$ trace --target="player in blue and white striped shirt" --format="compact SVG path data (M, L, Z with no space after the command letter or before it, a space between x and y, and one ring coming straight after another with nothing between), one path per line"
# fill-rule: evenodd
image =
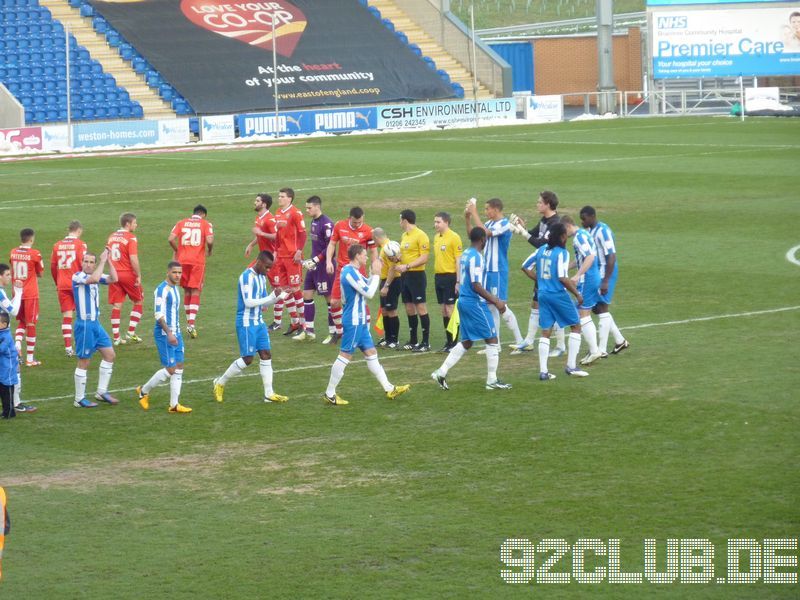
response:
M170 380L170 401L169 412L183 414L192 412L192 409L179 403L182 384L182 377L184 365L184 344L180 328L181 300L179 286L182 274L182 265L176 261L170 261L167 266L166 278L154 291L154 316L155 320L154 335L155 342L163 368L158 371L142 386L136 387L140 406L145 410L149 409L149 392L163 382Z
M264 389L264 402L287 402L289 397L275 393L273 386L273 372L271 360L271 349L267 326L262 319L262 309L289 297L289 293L278 289L271 293L267 292L268 286L267 273L273 264L274 256L268 251L261 251L254 264L241 274L238 281L238 294L236 328L240 352L240 357L231 364L222 376L214 380L214 397L220 403L224 398L224 386L230 378L240 374L253 360L254 355L258 353L260 359L259 368Z
M74 331L75 355L78 360L74 374L75 390L74 407L94 408L98 405L85 397L87 378L87 371L92 355L98 350L101 356L98 385L95 398L112 405L118 404L118 400L108 393L108 388L112 374L115 355L110 338L100 325L99 294L98 284L106 285L117 281L117 274L113 265L109 263L109 275L104 275L103 271L110 251L106 248L99 257L99 263L95 254L89 252L85 253L82 263L82 270L72 276L73 293L76 306L76 317Z
M503 202L497 198L492 198L486 202L485 207L486 222L482 223L477 211L476 203L471 200L466 204L465 212L468 235L474 226L480 227L485 230L487 237L486 245L483 252L485 261L484 274L484 288L491 294L506 302L508 301L508 280L509 276L508 261L508 252L513 229L509 221L503 214ZM489 309L493 316L499 341L499 327L501 318L512 333L515 339L515 346L520 345L523 341L515 315L507 305L505 312L501 314L493 304Z
M598 345L601 353L606 354L609 333L613 334L615 341L615 345L611 353L616 354L628 348L630 344L621 333L609 311L609 307L613 297L618 275L618 263L613 233L608 225L597 220L596 211L592 206L584 206L579 213L582 224L593 236L596 244L598 256L601 281L600 286L600 298L593 311L598 315Z
M351 262L342 268L340 275L341 294L343 305L342 323L343 329L339 355L333 365L328 385L323 397L329 403L335 405L345 405L349 403L336 394L336 387L341 380L355 350L360 349L365 357L368 368L380 383L389 399L393 399L409 390L409 385L394 386L390 383L380 362L369 332L366 301L374 296L379 286L382 260L377 257L371 266L372 274L368 280L360 272L367 264L367 252L365 247L359 244L352 244L348 249L348 257Z
M11 299L7 296L4 288L11 283L12 277L12 273L9 265L4 263L0 265L0 312L4 312L13 317L18 314L21 304L23 287L20 281L14 282L13 289L13 295ZM21 402L21 390L22 386L21 373L19 373L18 384L14 386L13 400L15 412L20 413L32 413L38 411L37 407L27 404ZM21 347L17 344L17 351L20 352Z
M573 247L576 265L578 270L576 274L571 278L583 298L583 302L578 306L581 328L581 333L588 346L589 352L580 362L581 365L591 365L603 356L598 349L597 336L597 330L591 316L592 311L599 301L600 273L598 266L598 258L594 238L586 229L578 228L570 215L563 215L559 221L565 226L568 237L573 237Z
M463 253L460 262L460 282L459 297L457 303L460 320L460 328L461 342L453 346L443 364L430 375L444 391L449 389L446 379L447 372L460 360L476 340L486 341L487 377L485 389L511 389L512 386L497 379L500 349L494 320L487 307L488 302L500 312L507 310L505 302L486 290L482 284L484 278L483 269L484 261L482 252L486 243L487 237L485 230L480 227L474 227L470 232L471 247Z

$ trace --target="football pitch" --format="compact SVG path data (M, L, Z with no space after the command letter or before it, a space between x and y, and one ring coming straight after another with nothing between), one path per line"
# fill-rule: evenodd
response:
M798 584L769 584L760 582L736 586L719 580L728 576L727 539L797 539L800 532L798 345L800 330L800 250L792 263L786 253L800 243L800 121L791 119L661 118L313 139L281 146L0 164L0 228L4 261L23 227L32 227L45 260L73 217L82 221L89 249L100 250L122 211L136 212L145 297L141 344L119 347L111 387L121 405L87 410L72 407L74 361L64 356L55 290L47 269L40 283L39 368L23 370L24 398L40 410L0 424L0 484L7 489L13 529L7 538L0 597L15 598L516 597L641 597L646 596L718 598L797 597ZM350 364L338 391L351 405L332 408L321 401L336 349L272 334L275 392L291 397L286 405L264 404L256 365L227 385L225 403L214 402L211 383L238 354L234 329L237 278L246 265L255 193L293 186L300 209L311 194L322 196L324 213L339 221L354 204L364 208L367 222L399 240L399 210L412 208L431 237L434 212L447 209L464 240L463 204L470 196L502 198L507 210L534 222L538 191L549 188L559 194L559 212L574 216L588 203L614 231L621 270L612 312L632 348L592 366L586 379L567 379L561 359L550 359L555 381L539 382L536 353L510 357L505 328L499 374L514 390L484 390L485 359L473 350L449 373L446 393L429 378L445 355L381 351L380 358L392 383L411 383L410 393L388 401L361 359ZM190 416L167 414L168 386L153 391L148 413L138 407L133 389L160 367L152 336L152 291L164 278L170 228L199 202L207 206L217 236L198 315L199 339L187 339L182 402L195 410ZM714 549L711 583L690 585L691 573L676 572L673 584L612 584L584 585L575 580L576 542L599 539L585 555L585 570L603 574L614 540L619 540L621 572L644 573L644 540L656 539L658 571L668 572L667 539L708 539ZM511 307L526 330L531 287L517 267L533 249L516 235L511 244ZM431 259L428 295L434 348L445 341L432 283ZM511 538L528 540L538 552L516 550L504 565L500 548ZM503 570L529 575L530 584L506 584ZM797 547L780 553L796 561L776 571L798 574ZM566 541L568 552L546 551L545 539ZM326 331L324 304L317 299L317 331ZM90 367L87 391L97 386L97 356ZM548 585L541 580L562 572L571 583ZM525 556L534 560L535 574L515 563ZM103 302L103 324L108 329L108 306ZM401 310L401 342L408 330ZM694 568L702 580L709 566Z

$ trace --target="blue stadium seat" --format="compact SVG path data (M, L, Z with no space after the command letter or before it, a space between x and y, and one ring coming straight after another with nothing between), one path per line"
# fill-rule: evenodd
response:
M368 6L368 10L373 16L379 20L381 20L381 14L379 10L375 7L373 6Z
M414 43L410 43L408 47L410 48L412 52L418 56L422 57L422 51L418 45Z
M393 22L388 18L383 18L381 21L384 26L389 30L393 32L395 31L395 27Z
M93 27L97 33L102 34L106 34L109 30L109 25L107 21L101 16L95 16L92 21Z
M141 106L138 102L135 102L132 107L132 114L134 118L143 118L144 114L143 110Z
M92 17L94 14L94 10L92 6L88 4L82 4L80 7L80 15L83 17Z
M106 38L109 45L114 48L119 48L122 43L121 37L119 35L116 31L110 30L106 32Z
M189 123L190 131L194 134L200 136L200 125L199 118L195 117L189 118Z
M147 69L147 63L144 58L140 57L135 57L132 62L132 66L135 72L139 74L143 74Z
M164 101L169 102L176 96L172 88L167 84L162 84L159 88L159 94Z
M71 7L75 8L79 8L82 4L82 0L69 0L69 3Z
M436 71L439 76L446 84L450 84L451 83L451 79L448 73L444 70L440 69Z
M434 60L431 57L427 56L423 56L422 59L430 69L436 71L436 64Z
M395 31L395 35L403 44L407 45L408 43L408 39L407 35L403 32L398 30L399 31Z
M119 52L122 59L128 61L132 61L135 55L133 48L128 44L121 44L119 48Z
M121 118L130 118L132 117L132 113L131 106L129 105L121 105L119 108L119 115L117 115Z
M463 99L465 96L464 88L460 84L456 82L451 82L451 87L457 99Z

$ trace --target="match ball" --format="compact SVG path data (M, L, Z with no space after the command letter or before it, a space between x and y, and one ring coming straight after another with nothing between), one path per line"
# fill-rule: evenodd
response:
M400 244L395 241L390 241L383 247L384 254L388 257L394 257L399 255L400 251Z

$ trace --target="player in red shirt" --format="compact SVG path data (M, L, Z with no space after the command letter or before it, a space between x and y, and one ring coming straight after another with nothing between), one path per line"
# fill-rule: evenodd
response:
M245 249L245 257L249 258L253 247L257 245L260 251L270 251L274 256L277 236L275 225L275 217L270 211L272 204L272 197L266 193L259 193L256 197L254 203L254 209L257 214L252 231L254 237Z
M142 340L136 333L136 328L142 316L143 302L143 289L141 283L141 272L138 257L138 241L134 233L138 225L136 217L133 213L125 213L120 216L120 229L110 235L106 245L109 250L109 262L117 270L118 280L110 284L108 294L109 302L112 306L111 315L112 336L114 346L124 344L128 341L139 344ZM121 307L125 300L126 296L134 303L131 311L128 331L125 339L120 336Z
M275 214L275 226L277 234L275 257L275 261L269 274L270 282L273 288L281 288L291 294L285 302L291 318L291 325L283 335L289 335L301 332L303 328L303 323L299 315L298 307L303 307L303 297L301 289L302 261L302 253L306 238L306 230L302 212L292 204L295 194L293 188L282 188L279 192L278 201L279 209ZM268 327L272 331L281 327L278 322L274 322Z
M72 285L72 276L82 269L83 256L87 250L87 244L80 239L83 231L81 223L76 220L70 222L67 236L54 244L50 260L50 268L52 277L56 286L59 304L62 314L62 335L64 340L65 350L68 357L74 356L72 345L72 321L75 304Z
M342 304L340 280L340 272L342 268L350 263L348 252L349 247L354 244L359 244L367 248L370 253L370 264L377 259L377 248L372 235L372 228L364 222L364 210L357 206L351 208L348 219L337 222L334 226L332 235L326 251L326 269L329 274L335 274L331 295L331 312L334 322L336 333L326 339L321 343L326 344L336 343L342 336ZM333 257L338 243L338 254L336 263L333 262Z
M17 315L18 324L15 334L15 339L19 350L24 335L26 342L26 366L33 367L42 364L34 358L34 354L36 342L36 326L39 314L39 297L38 278L42 276L44 268L40 252L32 247L35 240L35 233L33 229L27 228L20 231L21 245L11 251L10 262L12 277L15 281L21 281L23 286L21 307Z
M184 306L187 322L187 333L194 339L198 335L195 326L196 317L199 310L200 294L203 286L206 257L211 255L214 241L213 225L207 220L207 209L202 205L197 205L193 210L193 215L189 218L179 221L173 228L169 236L168 241L174 252L173 259L182 264L182 271L180 285L184 291Z

